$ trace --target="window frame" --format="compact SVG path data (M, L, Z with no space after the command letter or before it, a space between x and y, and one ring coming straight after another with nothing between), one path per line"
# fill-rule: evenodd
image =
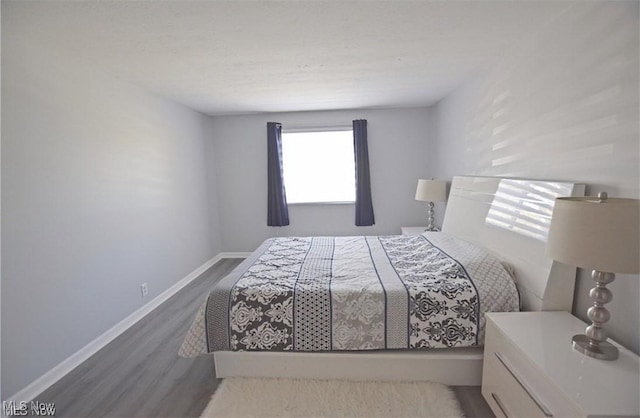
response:
M284 144L284 134L305 133L309 133L332 132L339 131L343 132L348 131L353 135L353 128L352 124L335 125L316 127L297 127L285 128L283 125L282 134L282 139ZM327 201L305 202L290 202L287 200L287 206L300 206L323 205L355 205L356 193L354 189L354 199L347 201ZM286 187L286 173L283 177L283 181ZM354 185L355 183L355 158L354 160ZM284 165L284 156L283 158L283 167ZM354 152L354 158L355 156L355 149Z

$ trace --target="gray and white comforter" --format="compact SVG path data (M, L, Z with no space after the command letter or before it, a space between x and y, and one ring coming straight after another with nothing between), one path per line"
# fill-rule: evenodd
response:
M180 354L187 357L221 350L327 351L339 350L416 349L474 346L483 343L484 312L518 310L519 300L514 281L495 257L485 250L443 233L425 233L418 236L320 237L293 237L269 239L217 285L201 308L184 341Z

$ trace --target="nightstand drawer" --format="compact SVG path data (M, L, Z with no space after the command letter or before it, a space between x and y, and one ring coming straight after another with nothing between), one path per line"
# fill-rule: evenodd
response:
M496 416L515 417L551 417L553 414L544 403L530 394L530 390L527 386L523 386L517 378L512 374L513 366L509 364L508 368L499 362L495 361L489 361L485 363L483 370L483 382L482 389L483 395L496 415Z
M547 380L537 367L488 320L487 325L487 337L485 341L483 372L482 394L492 409L496 416L519 417L545 417L582 416L580 410L568 400L564 398L553 387L553 383Z

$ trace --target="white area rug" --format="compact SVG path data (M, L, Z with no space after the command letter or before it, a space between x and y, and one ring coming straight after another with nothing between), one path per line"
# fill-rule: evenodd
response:
M427 382L362 382L327 380L271 379L248 378L227 378L220 384L201 417L392 417L463 417L463 413L453 392L445 385Z

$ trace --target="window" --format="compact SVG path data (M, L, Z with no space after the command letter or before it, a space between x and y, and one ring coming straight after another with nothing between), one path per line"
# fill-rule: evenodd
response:
M338 130L295 132L283 132L282 136L283 172L287 203L318 203L341 202L355 202L355 172L353 138L353 132L351 128L345 128Z

